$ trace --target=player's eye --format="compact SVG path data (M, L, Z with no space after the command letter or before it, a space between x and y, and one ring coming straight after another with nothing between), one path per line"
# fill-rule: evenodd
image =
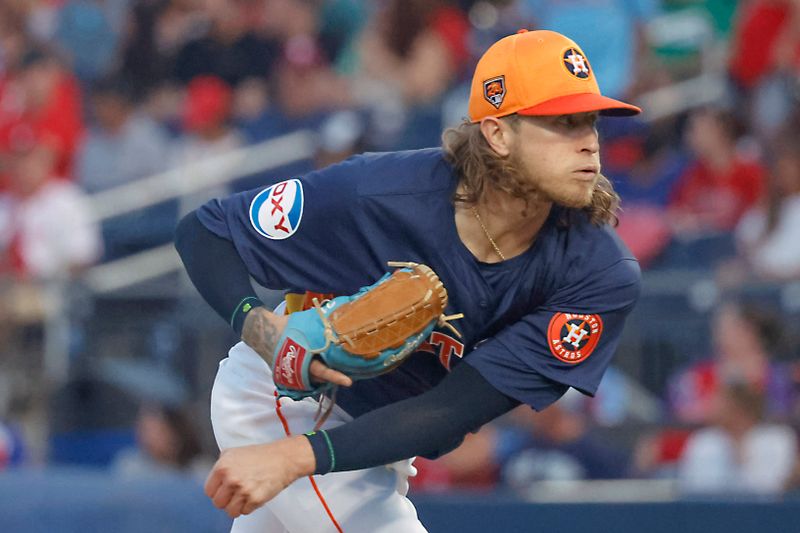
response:
M557 118L557 122L561 125L571 127L574 125L574 115L561 115Z
M596 127L598 117L598 113L581 113L577 114L567 114L558 116L556 120L558 124L570 129L575 129L587 126L592 128Z

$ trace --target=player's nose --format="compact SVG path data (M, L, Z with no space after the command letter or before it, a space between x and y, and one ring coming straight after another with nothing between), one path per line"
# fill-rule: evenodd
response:
M597 129L593 127L589 128L586 128L586 132L580 139L580 150L594 154L598 153L600 148L599 137Z

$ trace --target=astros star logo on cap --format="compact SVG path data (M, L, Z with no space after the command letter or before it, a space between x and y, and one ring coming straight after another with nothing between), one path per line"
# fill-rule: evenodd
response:
M569 73L580 79L588 79L591 74L590 67L588 61L582 53L578 49L570 47L563 54L563 62Z

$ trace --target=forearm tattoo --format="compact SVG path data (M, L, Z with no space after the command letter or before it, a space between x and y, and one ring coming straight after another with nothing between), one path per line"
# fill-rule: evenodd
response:
M275 346L281 334L269 313L262 309L255 309L249 313L245 320L242 331L242 340L259 354L271 367L273 362Z

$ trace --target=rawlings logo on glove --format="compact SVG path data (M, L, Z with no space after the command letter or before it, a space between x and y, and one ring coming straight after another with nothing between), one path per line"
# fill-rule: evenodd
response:
M318 395L333 386L329 383L317 384L311 382L309 367L314 357L320 357L326 365L357 380L371 378L391 370L400 364L428 338L436 325L449 327L457 336L461 334L447 321L463 317L461 314L448 316L443 314L447 304L447 293L437 275L428 267L422 264L389 262L389 266L400 268L385 275L373 285L362 288L356 295L337 297L321 305L315 300L315 307L306 311L292 313L277 345L272 371L279 394L296 399Z
M279 375L279 380L288 387L298 389L304 388L305 384L301 381L302 377L302 368L308 351L287 337L282 346L276 359L274 374L277 380Z

